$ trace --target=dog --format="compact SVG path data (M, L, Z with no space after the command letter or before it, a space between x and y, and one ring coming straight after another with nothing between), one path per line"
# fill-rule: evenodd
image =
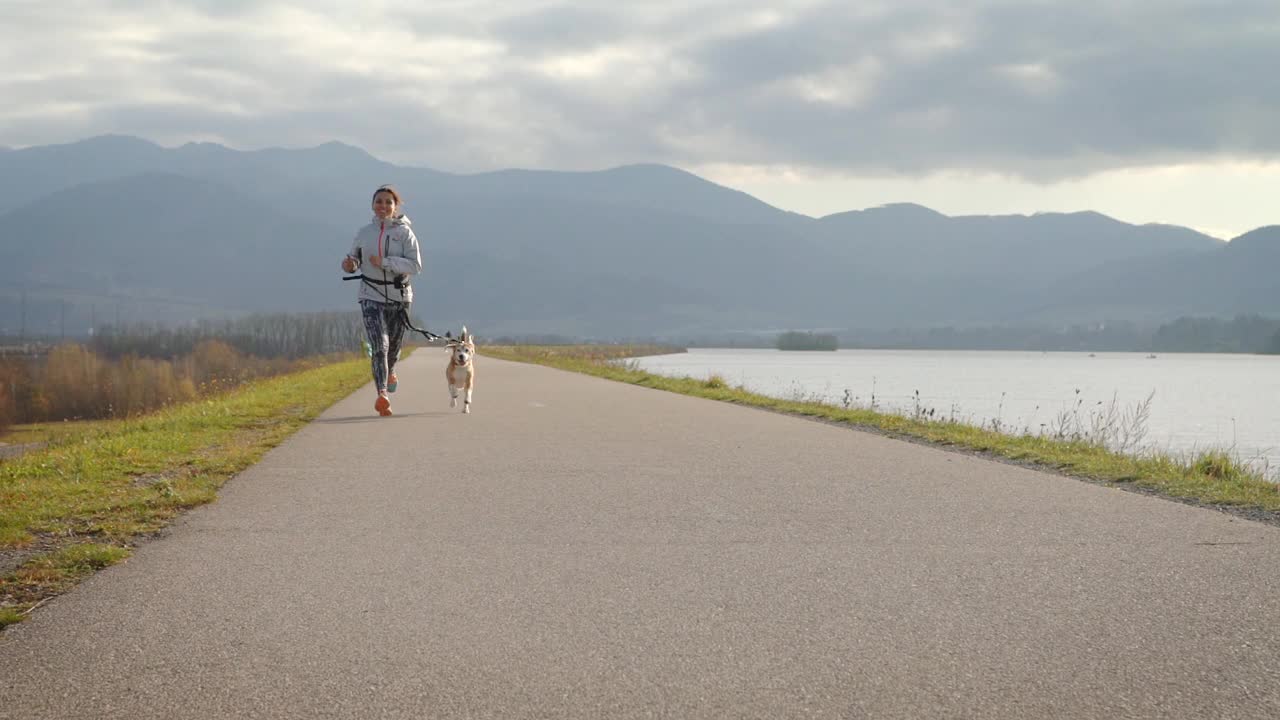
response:
M446 371L446 377L451 398L450 407L457 408L458 388L465 390L462 413L470 413L475 376L474 358L476 349L474 339L464 325L458 339L452 339L446 344L451 356Z

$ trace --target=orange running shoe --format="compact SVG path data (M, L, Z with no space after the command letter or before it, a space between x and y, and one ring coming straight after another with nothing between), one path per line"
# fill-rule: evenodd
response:
M398 384L398 380L396 375L393 371L388 377L387 388L388 393L394 393L396 390Z
M392 412L389 399L386 395L380 393L378 398L375 402L374 409L382 416L391 416Z

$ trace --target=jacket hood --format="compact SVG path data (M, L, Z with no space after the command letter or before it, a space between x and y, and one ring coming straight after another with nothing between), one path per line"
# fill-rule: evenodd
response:
M411 222L407 215L402 214L387 219L387 223L390 225L394 225L411 226ZM374 215L371 222L376 225L383 222L380 218Z

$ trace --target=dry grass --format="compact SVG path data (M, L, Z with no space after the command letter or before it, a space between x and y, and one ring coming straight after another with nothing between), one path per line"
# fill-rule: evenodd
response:
M221 340L204 340L189 354L169 360L126 355L112 361L79 344L66 344L53 348L46 357L37 360L9 358L0 365L0 433L11 425L77 419L125 418L212 395L254 380L301 370L337 360L337 356L297 360L261 358L245 355Z

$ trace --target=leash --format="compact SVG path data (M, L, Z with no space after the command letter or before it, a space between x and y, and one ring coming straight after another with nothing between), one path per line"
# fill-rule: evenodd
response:
M409 287L405 276L397 275L391 280L378 280L363 274L343 276L343 281L359 280L366 284L380 293L388 305L394 302L400 306L400 318L406 328L422 335L429 342L434 342L446 339L430 331L413 325L408 310L410 303L401 301L391 301L385 287L390 285L401 291L402 298L404 295L403 290ZM383 220L380 225L380 230L376 248L382 257L386 257L383 241L387 221ZM452 339L451 333L446 333L449 339ZM362 258L358 259L363 262Z
M426 329L413 325L408 311L409 303L398 301L391 301L384 287L390 285L401 291L408 286L399 276L390 281L374 279L359 273L359 275L342 276L344 281L359 280L379 291L382 295L387 304L396 303L400 308L401 319L406 328L424 336L428 342L435 342L447 339ZM448 339L452 339L451 333L445 333Z

